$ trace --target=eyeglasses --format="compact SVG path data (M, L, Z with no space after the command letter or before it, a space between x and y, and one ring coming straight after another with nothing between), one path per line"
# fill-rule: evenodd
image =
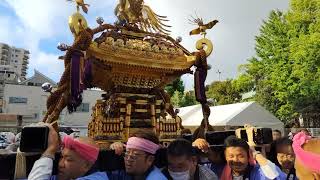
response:
M290 159L294 160L295 156L290 154L278 153L277 156L278 158L283 159Z
M135 161L140 157L148 154L144 153L139 153L133 152L129 153L131 152L126 152L124 158L125 156L125 160L128 160Z

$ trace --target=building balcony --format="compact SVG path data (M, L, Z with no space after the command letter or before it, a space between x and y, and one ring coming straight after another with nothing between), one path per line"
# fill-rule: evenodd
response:
M3 61L8 61L8 60L7 56L2 56L0 60Z
M9 52L5 50L2 50L1 52L2 56L5 56L3 55L8 56Z
M2 44L2 49L8 49L9 51L10 47L10 46L6 44Z
M5 52L9 52L9 49L3 48L2 47L2 51Z

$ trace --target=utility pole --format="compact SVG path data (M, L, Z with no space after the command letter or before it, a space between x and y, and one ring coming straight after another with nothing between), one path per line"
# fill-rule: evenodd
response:
M221 73L222 73L218 68L217 74L218 72L219 81L221 81Z

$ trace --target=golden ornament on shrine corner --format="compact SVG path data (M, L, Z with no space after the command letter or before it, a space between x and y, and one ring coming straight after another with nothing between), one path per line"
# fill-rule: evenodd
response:
M77 36L82 29L86 29L88 26L87 22L83 15L78 12L75 13L69 17L69 27L74 36Z

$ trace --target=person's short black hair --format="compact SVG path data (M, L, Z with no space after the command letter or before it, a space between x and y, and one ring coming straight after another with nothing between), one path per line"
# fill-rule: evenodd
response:
M276 132L280 134L281 135L282 134L280 130L276 129L272 131L275 132Z
M167 148L167 154L171 156L176 156L180 157L181 156L185 156L190 157L194 155L194 149L191 142L187 140L179 138L171 142Z
M290 146L291 148L293 141L291 140L287 137L282 137L284 138L281 138L277 140L276 140L275 144L276 148L276 152L278 152L279 149L284 146Z
M192 134L191 130L187 128L186 129L182 129L181 131L181 135L186 134Z
M237 136L230 136L226 138L225 141L224 146L225 144L225 148L232 147L240 147L244 149L248 152L249 152L249 147L248 143L244 140L236 137Z

